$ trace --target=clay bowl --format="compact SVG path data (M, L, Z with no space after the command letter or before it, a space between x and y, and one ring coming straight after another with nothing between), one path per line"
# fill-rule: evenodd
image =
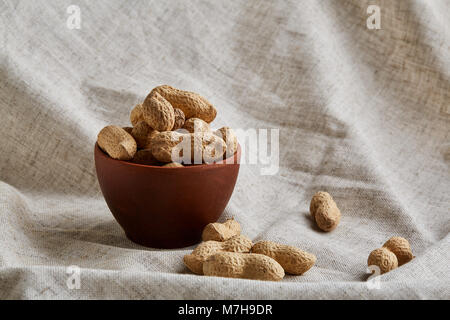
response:
M234 164L227 164L223 161L212 164L206 164L174 168L144 165L112 159L99 148L96 143L94 154L97 175L101 190L108 206L114 217L124 230L128 238L134 242L148 247L159 248L178 248L192 245L200 241L203 228L209 223L217 221L224 210L232 194L238 176L241 151L239 146L234 156Z

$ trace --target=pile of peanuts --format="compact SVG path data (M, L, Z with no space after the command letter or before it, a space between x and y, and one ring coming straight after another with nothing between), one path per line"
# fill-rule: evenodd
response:
M241 234L241 228L239 223L232 218L223 223L210 223L204 229L202 235L203 242L195 248L192 253L184 256L184 264L193 272L201 275L276 281L281 280L285 276L285 272L294 275L301 275L311 268L316 261L316 257L312 254L292 246L277 243L270 241L260 241L254 244L247 236Z
M233 156L237 149L238 143L234 131L227 126L214 131L210 127L210 123L215 119L217 112L214 106L207 100L196 93L180 90L167 85L162 85L155 88L148 94L143 103L135 106L132 110L130 116L131 127L123 127L112 125L107 126L99 132L97 139L98 146L112 158L146 165L170 167L183 167L183 164L191 164L212 163Z
M293 246L278 243L270 241L260 241L253 244L249 238L241 234L241 225L232 218L223 223L210 223L204 229L202 235L202 242L189 254L184 256L184 263L192 272L201 275L275 281L283 280L284 274L301 275L313 267L316 261L316 256ZM381 275L414 259L408 240L400 237L392 237L382 247L371 252L368 261L368 266L378 266ZM310 205L310 215L320 229L326 232L334 230L340 222L341 213L331 195L326 192L320 191L313 196Z

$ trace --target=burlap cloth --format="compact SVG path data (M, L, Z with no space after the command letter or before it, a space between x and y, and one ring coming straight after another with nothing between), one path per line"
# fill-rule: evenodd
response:
M450 66L449 1L217 1L77 1L81 15L81 29L67 28L69 1L10 1L0 2L0 181L0 299L118 298L155 299L192 298L342 299L355 298L450 298L449 272L450 144ZM260 175L264 164L242 165L236 188L222 219L233 216L242 224L243 232L254 240L265 239L292 244L317 255L317 264L302 277L288 276L280 283L194 276L183 266L182 257L192 249L158 250L141 247L129 241L111 215L100 192L94 168L93 147L98 131L107 124L129 125L128 113L155 85L166 84L201 93L217 106L218 116L213 125L218 128L226 124L234 128L279 129L280 168L276 175ZM380 289L367 288L367 255L394 234L408 238L417 257L411 262L381 277ZM329 234L316 230L308 215L309 199L318 189L332 193L343 214L339 228ZM371 30L366 26L368 4L381 7L381 30ZM67 283L71 264L80 266L80 289L69 289Z

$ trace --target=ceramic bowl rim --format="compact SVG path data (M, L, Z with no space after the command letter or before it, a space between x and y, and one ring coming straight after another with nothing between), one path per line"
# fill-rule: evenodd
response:
M230 157L220 161L209 164L203 164L191 165L180 167L167 167L150 165L135 163L128 161L114 159L108 156L104 151L99 148L97 141L95 144L95 149L98 150L100 155L108 160L114 161L123 165L129 166L142 167L165 170L191 170L195 168L199 169L202 168L212 168L225 165L240 164L241 147L238 142L238 147L235 153ZM233 163L226 163L230 158L235 158Z

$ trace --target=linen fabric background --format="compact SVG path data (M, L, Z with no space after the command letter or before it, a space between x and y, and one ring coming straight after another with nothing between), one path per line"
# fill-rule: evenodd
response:
M0 298L5 299L261 299L449 299L450 116L450 2L445 0L421 1L135 1L75 1L81 11L81 29L67 28L68 8L74 1L10 1L0 1L0 120ZM286 276L282 282L265 282L191 275L181 260L194 247L172 250L144 248L129 241L113 218L101 194L94 170L93 149L98 131L107 124L129 125L129 111L154 87L163 83L202 94L219 109L214 127L228 126L244 129L279 129L280 168L276 175L260 175L265 164L242 165L235 190L221 220L233 216L242 224L243 232L255 241L266 239L297 246L318 256L316 265L303 276ZM411 262L380 277L380 289L367 288L367 256L394 234L409 239L416 258ZM308 214L310 197L318 190L329 191L342 211L342 220L337 230L326 234L316 228ZM367 7L373 3L381 8L381 30L371 30L366 27ZM80 290L67 288L67 266L80 266Z

